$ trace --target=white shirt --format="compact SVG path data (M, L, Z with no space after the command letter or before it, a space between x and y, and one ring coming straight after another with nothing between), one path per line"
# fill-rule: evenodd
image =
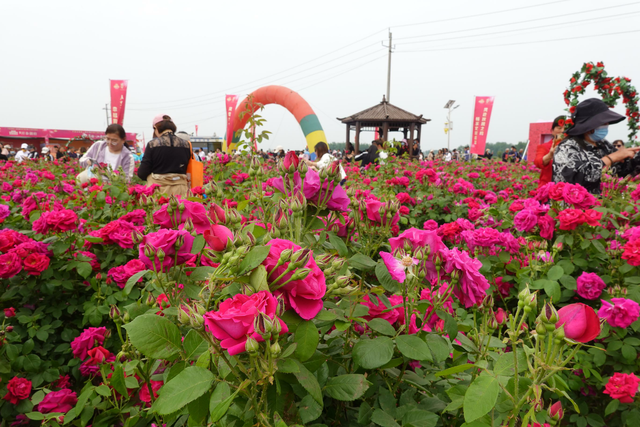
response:
M330 154L329 153L325 153L322 157L317 163L317 168L319 169L323 169L328 167L337 159ZM346 178L346 173L343 168L341 164L339 166L340 170L341 180Z
M448 162L452 160L452 156L450 152L447 152L444 157L444 160Z
M25 150L21 150L17 152L15 156L15 161L19 163L23 161L24 159L28 158L28 152Z
M116 165L121 153L113 153L107 148L104 153L105 157L105 163L106 163L110 165L112 170L116 170Z

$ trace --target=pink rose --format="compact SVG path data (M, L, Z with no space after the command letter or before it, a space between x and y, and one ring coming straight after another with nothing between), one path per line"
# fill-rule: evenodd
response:
M577 294L584 298L592 300L596 299L601 296L602 291L606 286L605 282L595 273L591 273L583 272L577 280Z
M426 230L430 230L430 231L439 229L438 228L438 223L434 220L428 220L424 222L423 227Z
M203 233L209 229L210 223L205 207L200 202L193 202L188 200L180 199L178 207L170 215L168 212L169 205L167 204L153 214L153 219L154 223L159 225L164 228L171 228L176 229L190 219L198 233ZM185 208L180 213L181 205Z
M557 217L560 223L560 230L572 230L582 224L586 221L584 214L581 210L575 209L565 209L559 213Z
M536 226L538 222L538 217L534 210L528 209L524 209L516 214L514 218L514 227L519 231L528 232L532 230Z
M375 303L368 294L363 297L361 304L367 306L369 309L369 314L362 317L369 321L375 318L380 318L386 320L391 324L393 324L398 320L400 316L403 316L403 308L400 307L389 309L384 305L379 297L375 296ZM392 307L403 303L403 297L396 295L394 295L388 298Z
M134 259L127 262L124 266L124 267L126 274L130 277L137 273L146 269L146 267L144 263L138 259ZM140 282L142 279L141 277Z
M24 378L14 377L7 383L7 394L2 398L14 405L18 404L22 400L28 399L32 388L32 384L30 380Z
M14 307L10 307L8 308L4 308L4 315L6 318L10 318L15 317L15 309Z
M406 255L400 259L391 254L387 252L381 251L379 254L381 257L393 280L395 280L401 284L406 280L406 275L405 270L419 264L419 260L410 256Z
M174 266L174 257L178 265L186 263L194 258L197 255L191 254L191 249L193 244L194 238L190 233L184 230L178 230L162 229L154 233L147 234L139 245L139 258L145 265L149 269L165 272L170 268ZM156 252L152 262L145 254L145 246L147 245ZM164 253L165 257L162 264L157 256L157 251L161 249ZM178 248L175 247L178 242Z
M389 239L389 243L393 252L397 249L403 248L406 243L414 250L422 248L428 247L430 251L429 256L431 258L440 252L445 246L440 237L438 236L436 231L419 230L415 228L411 228L406 230L397 237Z
M102 238L103 242L101 244L105 245L116 244L122 248L127 249L133 248L134 244L132 234L134 232L138 232L142 233L144 231L144 227L140 226L136 226L132 223L121 219L118 219L107 224L99 230L96 230L89 233L90 236Z
M603 392L604 394L608 394L612 399L617 399L622 403L630 404L634 402L634 397L638 390L640 383L640 378L639 378L633 374L628 374L616 372L608 381Z
M283 295L287 306L293 308L304 320L311 320L322 308L323 304L322 299L326 292L326 283L324 273L317 267L312 252L308 253L309 258L306 264L300 267L310 269L309 275L303 279L289 281L298 269L284 274L291 261L286 262L282 265L277 266L281 254L285 249L290 249L294 252L301 251L301 247L287 240L279 239L274 239L269 242L270 253L263 262L268 274L269 285L276 295Z
M38 405L37 410L42 413L50 413L54 412L65 413L72 409L77 403L77 398L76 393L68 389L63 389L61 390L48 393Z
M112 268L108 270L107 276L113 280L120 289L124 289L127 281L130 276L127 273L124 266L117 266Z
M466 251L461 251L455 247L451 250L445 249L442 253L442 259L444 263L444 269L447 274L451 274L454 270L459 272L460 276L458 285L454 289L454 294L467 309L475 304L480 304L485 297L490 285L484 275L479 272L482 264L479 260L470 257Z
M636 321L640 315L640 305L636 302L632 300L624 298L612 298L611 300L612 304L602 299L602 306L597 313L600 318L606 319L609 324L614 327L626 328Z
M600 322L594 310L590 307L581 303L576 303L563 306L558 312L559 321L556 324L556 329L563 325L566 338L568 338L578 342L585 343L594 339L599 335L601 330L600 326Z
M74 357L82 360L86 359L89 350L93 348L96 344L101 346L109 334L106 327L91 327L86 329L76 338L71 342L71 346Z
M148 385L147 383L143 383L140 388L139 395L139 399L147 404L151 404L151 399ZM158 399L158 392L163 385L164 385L164 381L158 381L150 380L151 388L154 395L154 399Z
M566 203L573 204L575 208L580 209L587 209L592 207L596 203L596 198L588 192L585 188L578 184L565 184L562 190L562 194L563 198Z
M25 258L23 262L24 269L28 272L28 274L37 276L49 267L50 260L48 256L38 253L32 253Z
M382 219L380 212L381 208L388 207L388 204L382 202L376 199L370 198L365 200L366 214L367 218L371 221L377 223L381 225L387 225L388 218L387 220L386 214ZM396 213L391 220L391 224L392 226L397 224L399 220L399 215Z
M144 225L146 218L146 212L142 209L136 209L126 214L120 218L121 221L125 221L137 225Z
M242 294L238 294L233 297L222 302L218 311L210 311L203 316L206 330L219 340L222 347L228 351L231 356L246 351L246 340L249 335L259 342L264 341L262 337L254 328L256 317L261 313L274 320L278 303L276 298L269 291L261 291L249 296ZM277 321L281 324L281 335L288 332L288 327L279 317Z
M204 231L204 239L215 252L220 252L225 250L229 242L234 240L234 236L230 229L223 225L216 224L208 227L206 231Z
M540 231L540 236L547 240L551 240L553 237L555 229L555 219L548 215L545 215L538 218L538 224Z
M22 266L22 261L18 255L14 253L9 253L0 255L0 279L7 279L11 278L21 272Z

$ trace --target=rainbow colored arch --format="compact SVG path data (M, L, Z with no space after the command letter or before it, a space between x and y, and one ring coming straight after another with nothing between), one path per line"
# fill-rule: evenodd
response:
M249 97L253 97L254 104L259 104L265 105L272 104L277 104L287 109L295 118L299 124L306 139L309 150L313 151L318 142L326 142L326 137L321 125L317 116L308 103L296 92L285 87L276 85L271 85L260 88L253 92L238 105L233 117L233 142L226 147L228 151L233 150L240 139L235 135L237 131L244 128L247 123L249 117L246 113L241 121L240 114L248 108L249 101ZM258 106L254 105L252 109L252 113L258 109Z

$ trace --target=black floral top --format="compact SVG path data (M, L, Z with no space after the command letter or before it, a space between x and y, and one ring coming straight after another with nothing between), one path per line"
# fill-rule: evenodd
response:
M569 138L561 143L555 150L553 160L553 182L564 182L581 185L592 194L601 194L600 184L604 163L601 159L607 155L613 153L615 149L612 144L605 140L599 142L594 146L584 141L579 141L573 138ZM615 175L617 171L618 165L614 165L608 172Z

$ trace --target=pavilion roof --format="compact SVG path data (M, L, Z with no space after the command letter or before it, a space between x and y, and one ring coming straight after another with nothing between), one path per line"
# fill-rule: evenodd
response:
M337 118L343 123L347 124L349 123L360 122L364 123L369 122L402 122L411 123L411 122L424 124L431 120L429 119L423 118L422 115L418 116L387 102L384 95L382 101L378 104L354 114L343 118Z

